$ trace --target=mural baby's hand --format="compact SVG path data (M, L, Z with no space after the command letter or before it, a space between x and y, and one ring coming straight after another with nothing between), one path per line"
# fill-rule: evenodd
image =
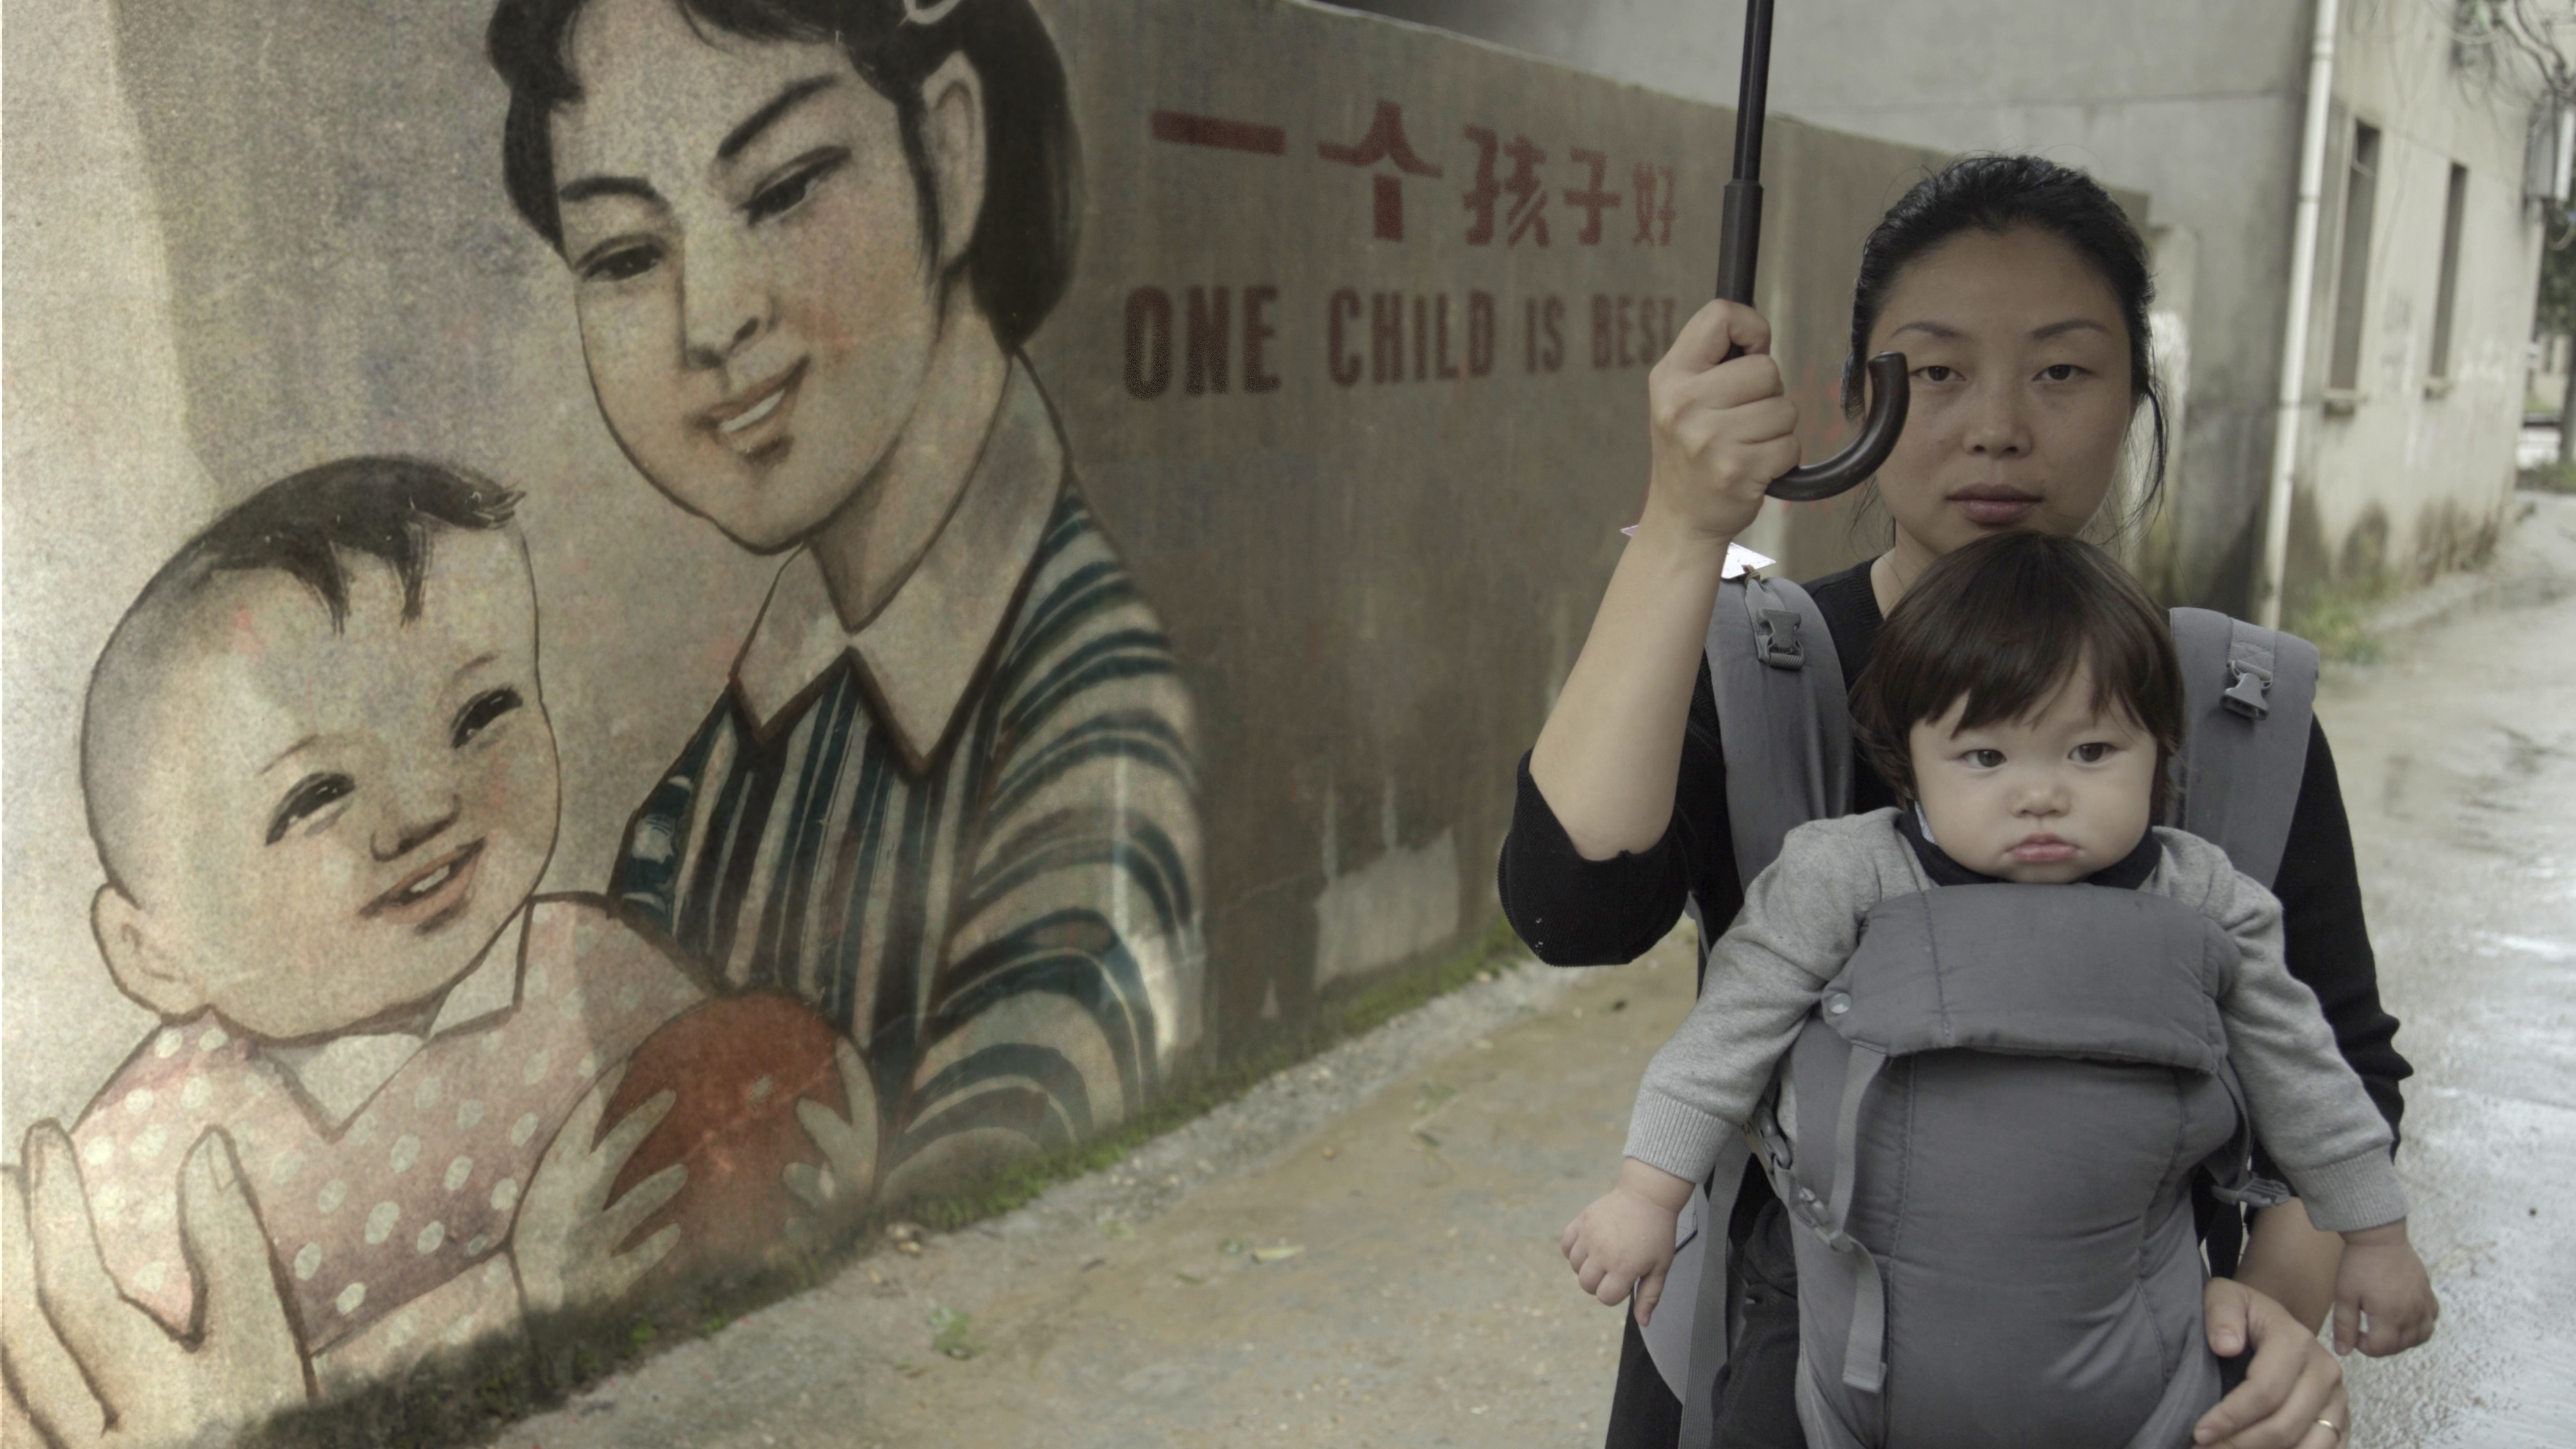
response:
M667 1116L676 1098L671 1090L655 1093L600 1137L599 1123L624 1074L623 1064L603 1075L563 1124L540 1163L521 1202L511 1239L526 1311L533 1314L597 1306L620 1298L676 1247L681 1231L676 1223L663 1227L631 1250L619 1252L618 1245L682 1189L687 1168L676 1163L642 1180L613 1203L607 1201L613 1184L639 1143Z
M178 1175L180 1232L201 1308L201 1328L193 1347L171 1336L148 1312L122 1298L101 1257L71 1143L58 1126L48 1121L29 1130L21 1169L0 1172L0 1355L26 1412L56 1445L151 1446L196 1443L257 1422L306 1399L306 1370L271 1270L269 1244L244 1189L229 1141L213 1130L199 1138Z
M817 1102L800 1098L795 1104L796 1119L826 1159L820 1168L802 1162L786 1164L782 1174L785 1187L828 1229L858 1218L873 1200L878 1144L877 1100L868 1069L853 1046L844 1039L835 1044L834 1055L846 1107L841 1115Z

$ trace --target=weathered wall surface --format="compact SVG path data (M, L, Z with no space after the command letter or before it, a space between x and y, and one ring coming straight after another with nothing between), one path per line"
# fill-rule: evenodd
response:
M2190 308L2174 314L2189 347L2189 417L2176 429L2171 507L2141 563L2154 586L2178 599L2251 613L2278 396L2312 5L2202 0L2148 7L2098 4L1889 6L1862 0L1805 0L1777 17L1770 94L1774 108L1841 131L1957 150L2032 150L2154 197L2152 225L2197 244ZM2329 158L2289 576L2292 598L2385 552L2391 569L2434 568L2474 552L2507 487L2538 241L2521 193L2529 86L2485 63L2474 24L2454 31L2448 7L2344 0L2337 46L2334 145ZM1369 8L1475 33L1670 92L1718 101L1735 94L1743 6L1683 0L1373 0ZM2355 118L2385 130L2390 169L2373 223L2366 351L2372 362L2368 396L2324 408L2345 159ZM2471 170L2451 387L2426 392L2444 193L2450 163Z
M1422 30L1278 1L1049 0L1036 8L1066 78L1081 184L1071 282L1028 343L1010 390L965 420L981 451L928 451L977 537L937 543L844 652L828 627L816 687L773 711L742 651L826 530L754 551L637 437L613 427L615 341L585 334L575 278L504 197L499 152L506 93L483 57L484 0L386 7L225 0L177 9L97 0L9 29L7 288L5 1138L62 1123L81 1167L31 1146L37 1252L94 1227L118 1290L84 1311L186 1320L211 1253L274 1268L301 1366L328 1391L554 1306L653 1290L656 1258L716 1267L743 1222L810 1217L821 1173L850 1201L924 1188L1114 1121L1166 1082L1289 1030L1343 989L1452 950L1486 925L1512 773L1572 659L1645 481L1644 372L1710 287L1729 114ZM174 548L273 480L334 458L384 452L446 459L519 489L562 807L538 889L564 899L469 943L431 987L285 1041L244 1024L209 967L109 968L90 920L106 872L83 823L81 697L111 628ZM1775 121L1762 293L1816 448L1830 445L1846 291L1860 235L1931 154ZM368 912L509 889L492 856L414 845L388 804L385 830L342 871L401 877ZM1779 507L1750 541L1806 570L1846 556L1844 513ZM318 804L278 818L320 842L373 807L371 767L346 766ZM163 1405L200 1418L304 1388L195 1382ZM39 1418L120 1375L177 1386L178 1369L126 1365L49 1384ZM695 1147L757 1139L769 1180L732 1181ZM819 371L794 375L789 426L822 430L832 401ZM356 592L342 638L414 641ZM163 743L172 761L240 727L212 711ZM902 427L953 421L962 396L923 391ZM637 1181L673 1162L694 1174L670 1207ZM218 1135L243 1174L180 1175ZM922 700L954 705L955 731L905 734ZM342 705L319 689L260 697L284 715ZM423 620L441 620L444 558L433 530ZM896 519L870 465L836 486ZM238 1192L257 1220L228 1239L214 1205ZM653 276L716 275L674 242ZM231 865L284 880L254 832ZM691 1139L651 1131L666 1086ZM126 878L133 921L154 921L152 890ZM333 967L368 978L366 946Z
M2174 313L2189 344L2191 408L2173 437L2173 486L2150 581L2180 599L2243 611L2254 565L2276 397L2305 55L2302 5L2204 0L2158 6L1974 3L1895 7L1863 0L1804 0L1776 16L1770 93L1772 108L1836 130L1955 151L2010 150L2040 153L2154 202L2133 210L2142 227L2187 234L2199 253L2188 311ZM1600 72L1716 102L1733 97L1737 83L1744 8L1689 0L1503 0L1385 0L1376 8L1487 33Z
M2318 400L2303 440L2288 592L2292 602L2328 583L2363 589L2415 580L2485 555L2512 488L2543 228L2524 196L2527 105L2518 98L2512 72L2487 69L2477 48L2456 49L2441 15L2410 7L2357 6L2351 9L2338 70L2311 353L2310 395ZM2366 243L2354 386L2338 389L2328 369L2337 344L2336 302L2349 256L2344 230L2357 125L2380 131L2374 201ZM2450 179L2454 165L2465 169L2448 358L2437 376L2434 351Z

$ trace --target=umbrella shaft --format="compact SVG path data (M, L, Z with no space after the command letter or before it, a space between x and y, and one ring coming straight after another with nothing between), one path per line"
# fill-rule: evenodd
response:
M1746 0L1746 22L1736 122L1733 180L1757 185L1760 178L1761 154L1767 102L1767 84L1773 8L1772 0Z
M1765 114L1773 0L1746 0L1746 20L1739 99L1736 115L1734 171L1724 195L1718 297L1751 306L1761 218L1762 193L1759 178Z

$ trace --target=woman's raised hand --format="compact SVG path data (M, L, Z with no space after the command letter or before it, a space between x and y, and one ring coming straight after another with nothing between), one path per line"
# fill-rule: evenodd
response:
M1768 484L1798 465L1797 408L1786 396L1779 369L1768 353L1770 334L1767 322L1749 307L1718 299L1706 305L1684 325L1649 377L1653 473L1642 528L1649 526L1722 547L1740 535L1757 518Z

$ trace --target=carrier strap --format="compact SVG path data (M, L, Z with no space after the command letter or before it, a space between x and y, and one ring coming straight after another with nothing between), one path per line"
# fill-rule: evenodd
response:
M2316 648L2305 640L2202 609L2176 608L2170 617L2185 688L2185 741L2175 765L2177 789L2169 822L2224 848L2236 868L2270 888L2277 876L2303 778L2319 664Z
M1739 881L1747 884L1777 857L1783 837L1799 824L1848 813L1851 789L1851 735L1844 674L1826 621L1812 598L1796 583L1748 574L1722 582L1707 634L1706 653L1726 757L1727 798Z
M2237 1124L2228 1141L2203 1161L2202 1168L2208 1175L2213 1196L2230 1205L2257 1210L2278 1205L2295 1195L2286 1184L2260 1177L2253 1172L2252 1155L2254 1145L2253 1118L2239 1077L2232 1069L2218 1074L2230 1097Z
M1843 1381L1849 1388L1872 1395L1879 1393L1884 1382L1886 1305L1884 1285L1873 1255L1845 1232L1854 1190L1861 1104L1888 1059L1885 1053L1854 1042L1851 1049L1837 1120L1833 1186L1819 1231L1829 1249L1856 1257L1857 1280L1851 1327L1844 1357Z
M1713 1384L1726 1361L1729 1315L1728 1228L1751 1148L1739 1133L1725 1138L1709 1183L1694 1187L1692 1198L1677 1224L1677 1249L1667 1276L1667 1291L1651 1323L1639 1331L1660 1376L1683 1405L1679 1446L1702 1449L1714 1442Z
M1802 1173L1799 1163L1782 1150L1766 1151L1763 1162L1783 1203L1825 1247L1847 1263L1853 1287L1852 1318L1843 1357L1842 1381L1852 1389L1874 1395L1882 1391L1885 1373L1886 1293L1874 1254L1848 1234L1847 1227L1856 1185L1861 1110L1869 1091L1890 1058L1884 1050L1856 1041L1850 1042L1836 1114L1831 1181L1820 1197L1810 1168ZM1838 990L1829 993L1825 1010L1831 1013L1838 998L1847 1011L1850 997Z

